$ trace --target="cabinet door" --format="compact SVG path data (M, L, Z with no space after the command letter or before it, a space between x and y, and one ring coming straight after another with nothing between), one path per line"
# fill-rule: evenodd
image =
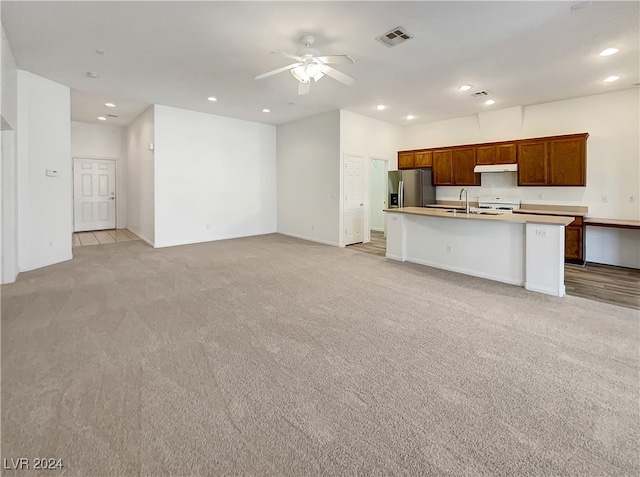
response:
M547 153L548 145L547 141L528 141L518 143L517 151L518 165L518 186L537 185L546 185L548 176L547 157Z
M586 186L586 137L581 136L571 138L553 139L549 141L549 185L566 186Z
M432 167L432 151L416 151L414 157L414 161L415 167Z
M517 162L516 147L516 143L511 143L509 144L500 144L495 146L495 164L514 164Z
M576 217L574 221L569 226L565 227L565 261L569 262L580 263L580 264L584 263L584 226L582 217Z
M414 151L402 151L398 153L398 169L409 169L414 167Z
M433 185L453 185L452 159L452 149L446 149L444 150L433 150Z
M495 153L495 146L491 145L486 146L480 146L476 147L476 160L477 164L487 165L488 164L496 164Z
M516 157L516 143L505 143L503 144L495 144L479 146L476 147L476 164L481 164L485 165L490 164L514 164L517 162Z
M480 174L473 173L476 162L475 156L476 148L472 147L467 148L462 148L454 149L452 154L453 172L453 180L455 185L480 185Z

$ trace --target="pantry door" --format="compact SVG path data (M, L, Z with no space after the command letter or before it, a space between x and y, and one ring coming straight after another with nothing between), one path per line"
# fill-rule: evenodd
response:
M115 160L89 159L74 158L74 228L76 232L96 230L116 229Z

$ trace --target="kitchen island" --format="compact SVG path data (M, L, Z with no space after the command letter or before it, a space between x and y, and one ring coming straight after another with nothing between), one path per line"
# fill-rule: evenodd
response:
M415 207L385 209L387 246L386 257L394 260L411 262L525 287L529 290L556 296L564 296L564 228L573 221L573 217L539 215L505 214L496 215L467 213L460 211Z

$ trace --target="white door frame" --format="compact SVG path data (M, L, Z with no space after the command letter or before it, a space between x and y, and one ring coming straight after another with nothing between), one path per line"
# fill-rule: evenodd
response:
M365 228L363 238L364 242L371 242L371 220L370 222L371 205L369 200L371 192L371 178L369 174L371 167L372 161L384 161L385 169L384 177L388 177L390 159L381 157L369 156L369 167L366 172L367 176L365 183L366 192L365 197L365 205L366 215ZM388 180L384 180L385 197L388 199Z
M78 157L74 156L72 159L72 188L71 192L72 196L72 206L73 228L74 232L75 230L75 160L106 161L114 162L114 188L115 192L114 207L114 216L115 222L114 227L118 228L118 188L118 160L113 158L89 157Z
M1 159L2 163L1 186L2 203L1 224L1 260L2 264L1 269L0 283L14 283L18 274L18 253L17 190L17 170L15 140L15 132L10 129L2 129L1 134Z

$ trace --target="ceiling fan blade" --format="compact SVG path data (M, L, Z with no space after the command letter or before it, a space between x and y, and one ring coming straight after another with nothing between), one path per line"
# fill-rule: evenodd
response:
M298 91L298 95L305 95L309 93L310 89L310 82L304 82L306 83L300 82L299 85Z
M326 64L337 64L356 63L353 59L347 55L330 55L326 56L320 56L316 58Z
M301 57L291 54L284 52L277 51L273 51L270 53L280 55L285 57L299 61L302 61L303 59Z
M327 65L324 66L323 72L327 75L346 85L350 86L356 83L354 79L347 75Z
M300 65L302 63L297 62L287 66L273 70L263 74L256 76L255 79L258 80L271 76L284 71L290 70Z

